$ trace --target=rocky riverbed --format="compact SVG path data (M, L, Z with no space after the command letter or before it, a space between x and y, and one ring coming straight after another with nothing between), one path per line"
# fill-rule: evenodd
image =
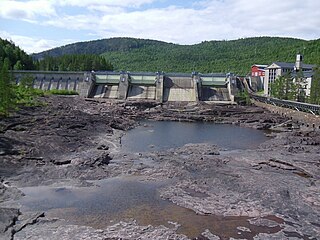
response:
M235 106L213 105L202 103L194 104L159 104L152 102L125 102L84 100L78 97L50 97L42 98L43 106L35 107L24 107L10 117L0 119L0 239L174 239L320 239L320 190L319 186L320 166L320 132L308 128L301 129L288 119L254 106ZM23 198L23 187L46 186L68 187L90 189L95 187L91 180L106 179L130 176L138 177L147 182L169 180L167 184L156 190L161 198L172 203L169 224L151 225L147 221L125 218L106 225L75 224L70 221L58 217L52 218L46 212L22 211L18 201ZM127 130L136 126L141 119L181 121L202 121L238 125L268 131L269 140L260 145L257 149L227 151L211 144L188 144L184 146L167 150L136 153L126 153L121 150L121 137ZM199 225L195 231L191 231L193 225Z

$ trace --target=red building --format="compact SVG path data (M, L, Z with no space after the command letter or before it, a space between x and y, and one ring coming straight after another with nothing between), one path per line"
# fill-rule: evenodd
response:
M254 64L256 65L252 65L251 70L251 76L253 77L257 76L256 77L260 76L258 77L264 77L265 75L265 67L266 69L267 65L260 65Z

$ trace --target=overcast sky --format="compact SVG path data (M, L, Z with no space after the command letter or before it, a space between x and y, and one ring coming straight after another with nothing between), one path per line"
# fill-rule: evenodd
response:
M0 37L12 40L28 53L37 52L74 42L116 37L132 37L159 40L182 44L191 44L213 40L227 40L259 36L275 36L299 38L308 40L320 38L320 0L197 0L87 0L0 0Z

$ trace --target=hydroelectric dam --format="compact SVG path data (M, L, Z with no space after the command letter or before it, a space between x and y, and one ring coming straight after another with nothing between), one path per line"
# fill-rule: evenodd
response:
M214 73L210 74L192 73L188 74L184 73L170 73L158 72L154 73L148 72L99 72L67 72L45 71L13 71L13 76L17 85L24 76L31 76L33 79L33 87L38 89L47 90L72 90L78 92L80 96L88 98L97 98L127 100L147 100L161 102L185 102L208 101L224 103L234 103L234 96L237 91L238 79L232 74Z

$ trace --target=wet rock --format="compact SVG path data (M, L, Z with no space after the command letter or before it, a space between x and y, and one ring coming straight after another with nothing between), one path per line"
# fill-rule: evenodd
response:
M110 157L109 153L105 153L103 154L99 157L98 157L94 163L95 164L97 164L99 166L103 165L107 165L111 162L109 161L112 160L112 157Z
M0 208L0 239L12 239L12 236L14 232L14 230L13 228L15 224L18 219L19 214L20 216L20 212L18 209L8 208Z
M59 165L66 165L71 163L71 160L69 159L56 159L52 161L54 163L52 164Z
M205 232L202 233L202 234L206 239L211 240L220 240L220 237L217 236L211 233L210 230L206 229Z
M138 102L89 101L79 98L61 98L53 96L44 99L48 105L34 108L22 108L13 118L0 120L0 174L18 186L46 184L54 184L58 179L83 180L101 179L125 174L145 176L148 180L170 179L171 183L166 187L159 190L162 197L199 214L216 214L220 216L239 216L254 217L252 225L275 228L284 227L287 232L296 232L303 236L317 236L319 232L318 220L319 216L319 172L320 136L319 131L303 131L292 127L286 118L266 111L261 108L253 107L210 105L203 103L195 105L180 104L176 105ZM119 147L120 132L134 127L139 119L183 121L202 121L231 124L259 129L277 129L282 131L269 133L270 139L255 150L231 151L221 151L218 146L207 144L189 144L182 147L163 151L138 154L122 154ZM175 228L171 229L163 226L140 226L134 222L122 222L101 231L85 226L72 226L60 221L55 221L35 216L27 220L25 226L15 234L15 239L38 239L42 237L46 239L81 239L187 239L187 237L177 233ZM0 184L0 203L18 198L20 194L12 188ZM280 231L275 233L250 232L257 239L286 239L286 234ZM286 221L281 223L260 217L274 213L281 214ZM203 237L209 239L218 239L209 229ZM290 229L288 218L293 223Z
M24 228L28 226L29 225L35 224L38 220L39 218L43 218L45 216L44 212L40 212L42 213L38 213L24 214L19 216L19 222L15 224L14 228L13 229L14 234L15 234L20 231Z
M109 146L107 146L103 144L101 145L100 145L96 148L99 150L109 150Z
M15 239L19 240L26 239L36 239L61 240L94 239L108 240L125 239L141 239L145 240L150 239L162 239L183 240L187 240L188 238L182 234L178 234L173 230L164 226L159 226L155 227L151 226L140 226L135 221L127 222L121 222L104 229L95 229L90 227L71 225L67 225L60 221L53 221L44 219L23 229L19 232L15 234Z

